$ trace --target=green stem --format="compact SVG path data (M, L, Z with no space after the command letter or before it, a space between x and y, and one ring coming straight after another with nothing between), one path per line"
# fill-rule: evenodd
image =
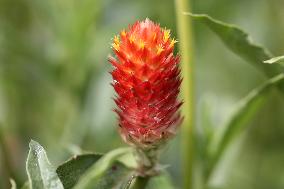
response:
M193 61L192 54L193 56L192 38L192 34L191 21L189 16L184 15L184 12L190 12L190 5L189 0L175 0L176 6L176 13L177 25L179 44L179 48L181 56L181 65L183 81L181 88L181 93L184 100L184 104L182 110L182 112L185 117L183 125L181 129L182 145L183 160L183 164L184 188L189 189L193 188L193 175L194 149L194 132L193 128L194 124L194 91L193 80L194 76L193 69Z
M2 149L2 153L3 165L3 170L6 170L4 171L3 172L4 181L3 185L6 186L4 185L8 186L9 183L8 182L9 178L13 176L12 173L12 169L9 154L9 152L6 146L6 144L4 136L4 128L3 130L1 123L0 125L0 149Z
M132 189L145 189L148 183L150 177L142 177L138 176L135 181L134 185L133 185Z
M136 148L135 154L137 159L136 160L138 164L138 168L137 170L135 182L132 188L130 189L145 189L148 182L151 177L156 175L160 173L156 170L156 166L158 162L158 159L161 148L156 148L146 149Z

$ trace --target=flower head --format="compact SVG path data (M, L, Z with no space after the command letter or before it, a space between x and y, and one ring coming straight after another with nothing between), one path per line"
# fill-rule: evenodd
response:
M170 37L170 30L162 29L159 25L154 23L148 19L141 22L138 21L127 30L122 30L119 35L115 36L113 40L112 48L117 58L110 57L109 61L114 67L112 72L113 82L112 84L117 94L115 101L117 107L115 110L119 117L119 129L122 137L127 143L142 148L152 148L160 145L167 141L170 137L175 135L176 131L182 120L179 110L182 103L178 98L181 83L179 63L180 57L173 55L174 45L177 41Z

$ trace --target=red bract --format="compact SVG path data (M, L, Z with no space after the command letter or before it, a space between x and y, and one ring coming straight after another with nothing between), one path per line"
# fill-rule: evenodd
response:
M156 147L163 143L169 138L175 134L177 128L180 124L182 119L180 115L179 109L182 103L178 98L181 83L179 63L180 57L173 54L174 45L177 41L170 38L170 31L162 28L148 19L144 21L135 23L134 25L130 26L128 31L123 30L119 36L115 36L112 45L116 58L110 57L109 62L115 67L111 73L113 80L112 84L117 94L115 101L117 107L115 110L119 117L119 128L122 138L128 143L137 147L144 148L149 148Z

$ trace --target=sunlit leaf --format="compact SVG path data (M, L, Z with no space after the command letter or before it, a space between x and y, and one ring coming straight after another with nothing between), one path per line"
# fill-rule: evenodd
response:
M40 144L35 141L31 140L30 144L29 145L30 148L26 164L26 167L30 184L33 189L63 189L63 186L55 170L55 169L50 163L47 157L46 153L44 149Z

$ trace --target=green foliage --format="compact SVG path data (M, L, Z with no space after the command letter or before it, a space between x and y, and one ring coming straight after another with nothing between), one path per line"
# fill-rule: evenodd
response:
M211 142L208 150L209 152L209 157L213 158L211 164L209 166L209 174L222 156L225 150L237 135L247 127L248 123L268 98L269 92L276 86L284 82L284 74L280 74L268 80L261 86L251 91L247 96L240 100L233 114L229 117L229 121L221 128L216 130Z
M47 157L46 153L44 149L41 145L36 142L32 140L29 145L30 146L30 150L28 156L26 166L27 171L30 185L32 189L63 189L63 186L56 172L56 170L50 163Z
M53 189L90 188L107 189L118 188L126 186L129 179L133 174L133 171L117 160L121 156L133 152L128 148L123 148L112 151L105 155L93 154L86 154L77 156L69 160L61 165L56 169L50 164L47 158L46 153L42 146L34 141L30 141L30 149L27 161L27 171L29 178L29 182L22 188L29 188L29 184L34 189Z
M16 182L12 179L10 179L11 189L17 189L17 187Z
M131 177L133 173L131 170L121 163L119 162L113 162L112 164L100 177L94 178L88 184L84 186L84 188L89 189L97 188L100 189L115 189L119 188L124 189L127 184L129 177ZM79 185L74 188L81 188L79 187L83 185Z
M103 157L102 155L94 154L85 154L79 155L74 157L70 160L61 165L57 168L57 172L63 184L65 189L70 189L74 187L81 177L84 177L86 171L96 163L99 159ZM112 165L108 169L104 170L100 177L97 177L97 180L91 184L90 185L91 188L97 188L106 189L116 187L120 186L118 185L124 186L130 173L130 169L123 164L117 161L110 164ZM101 164L101 162L98 163Z
M56 171L65 189L69 189L73 187L78 181L80 179L81 175L85 173L88 168L89 168L103 156L99 154L84 154L82 155L78 155L69 160L58 167Z
M27 161L27 172L29 177L29 181L25 183L22 189L27 189L31 188L36 189L64 189L78 188L91 189L124 189L132 187L131 183L135 182L135 173L133 169L129 168L120 162L122 157L125 156L129 160L129 155L134 152L129 148L122 148L114 150L104 155L100 154L84 154L75 156L61 165L57 167L56 172L54 167L49 162L45 151L43 147L35 141L30 141L30 150ZM167 189L172 189L174 188L167 173L163 172L161 175L149 178L149 182L145 183L147 185L146 189L153 189L159 187ZM13 188L16 188L16 184L13 180L12 184Z
M27 182L25 182L23 186L22 185L21 189L30 189L30 187L31 189L30 184L28 180Z
M187 15L191 16L193 20L195 20L209 27L223 42L230 50L238 55L255 66L262 71L268 76L274 76L282 71L279 66L272 67L268 65L262 64L262 62L272 57L272 55L264 48L251 42L250 36L242 30L236 26L222 22L204 14L198 14L184 13Z
M150 177L135 177L133 176L129 181L131 185L128 186L132 189L155 189L159 188L168 189L175 189L174 185L173 185L170 177L168 173L164 171L163 171L158 175ZM127 189L129 188L125 188L123 189Z
M175 189L174 185L172 183L170 176L169 177L168 173L164 172L159 175L152 178L150 180L146 188L147 189L159 189L157 188L166 189Z
M268 60L265 60L264 63L272 64L277 63L281 65L282 66L284 66L284 56L277 56L279 57L275 57Z
M202 146L200 151L203 163L205 168L204 173L204 178L200 179L204 182L208 184L212 172L228 147L230 143L232 143L234 138L249 126L249 121L251 121L253 117L260 109L266 100L268 99L269 91L276 87L283 89L284 83L284 76L282 73L282 67L278 65L273 65L263 64L263 60L266 63L274 63L284 59L282 57L278 57L268 60L267 59L271 57L270 53L264 48L251 42L249 35L236 26L222 22L204 14L198 14L184 13L185 15L189 15L192 19L209 27L223 42L230 50L241 57L248 62L255 66L263 72L269 77L274 76L266 81L263 85L255 89L240 101L224 126L214 130L214 131L207 126L202 126L205 133L204 141L199 138L196 139ZM208 131L212 131L209 134ZM207 163L203 162L207 160Z
M129 148L118 148L106 154L101 158L89 169L74 187L75 189L86 188L86 189L101 185L103 186L106 184L100 179L103 177L110 180L105 181L112 186L108 186L111 187L115 186L121 182L122 178L127 177L129 176L129 172L128 169L121 165L114 165L118 167L117 171L116 168L112 168L113 164L115 163L116 159L125 154L130 153L133 151ZM110 175L114 175L114 177L120 177L120 179L115 179L109 176ZM116 183L112 182L114 181L118 182Z

